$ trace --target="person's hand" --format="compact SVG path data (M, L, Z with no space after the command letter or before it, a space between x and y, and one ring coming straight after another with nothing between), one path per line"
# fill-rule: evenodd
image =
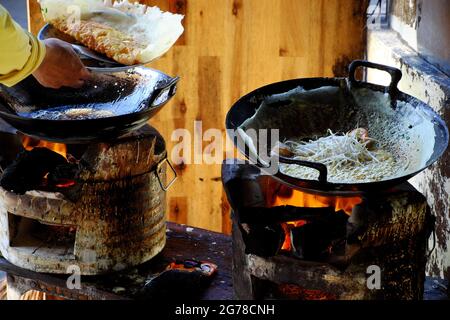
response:
M63 87L67 87L78 88L84 85L84 80L90 79L90 72L86 69L70 44L54 38L44 40L46 48L46 54L44 60L38 68L33 74L39 83L45 87L56 89Z

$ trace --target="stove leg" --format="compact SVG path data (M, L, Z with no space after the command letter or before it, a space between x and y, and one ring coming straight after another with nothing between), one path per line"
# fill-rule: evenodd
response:
M255 298L253 292L253 283L252 278L248 270L247 261L245 253L245 246L238 224L233 220L232 237L233 254L232 271L234 295L234 298L240 300L254 300Z

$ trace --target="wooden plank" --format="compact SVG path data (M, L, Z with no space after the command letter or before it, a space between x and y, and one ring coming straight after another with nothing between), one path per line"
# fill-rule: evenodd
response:
M158 6L165 10L184 13L185 34L165 56L148 65L171 75L177 75L182 78L177 95L151 123L166 137L169 150L178 142L170 140L173 129L186 128L194 135L194 121L200 116L203 121L203 131L215 127L223 131L227 110L241 96L258 87L269 83L297 77L320 77L344 74L350 60L364 57L365 45L364 35L366 0L221 0L140 0L145 4ZM217 179L220 175L220 165L194 164L184 164L178 167L180 178L167 195L168 208L173 198L187 197L186 220L188 224L216 231L230 230L228 206L223 204L222 189ZM42 23L36 0L29 0L32 29L35 33ZM178 215L169 213L170 218Z
M169 220L173 221L177 221L179 223L186 224L187 222L188 205L188 201L187 197L171 197L170 199L169 212L168 211L169 217L168 215Z
M27 2L28 24L28 28L31 33L36 34L37 34L44 24L45 24L42 18L41 11L40 7L37 1L38 0L29 0Z

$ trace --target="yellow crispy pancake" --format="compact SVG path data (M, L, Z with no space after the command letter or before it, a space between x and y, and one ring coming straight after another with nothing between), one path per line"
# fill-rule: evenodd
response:
M57 29L71 36L90 49L104 54L108 57L124 65L132 65L140 63L139 58L138 58L141 51L145 49L146 45L137 43L133 38L109 26L95 22L81 20L79 24L68 24L66 19L53 20L53 24Z
M150 62L166 53L174 44L184 31L182 23L183 16L163 11L157 7L151 7L126 0L107 1L99 0L38 0L40 4L45 21L50 23L59 30L71 36L90 49L103 54L120 63L127 65L144 64Z

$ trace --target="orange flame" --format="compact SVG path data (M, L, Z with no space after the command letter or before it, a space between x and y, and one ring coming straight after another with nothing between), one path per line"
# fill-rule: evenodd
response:
M288 196L281 195L277 195L275 199L274 206L285 206L287 205L299 207L317 208L334 207L336 212L343 210L346 214L351 215L353 207L361 203L362 199L359 197L347 197L325 196L321 196L307 193L296 190L292 190ZM292 251L291 242L290 229L293 228L299 227L306 224L306 221L302 220L298 221L289 222L282 224L285 234L285 239L281 250Z
M282 196L278 195L275 200L274 206L283 206L287 205L300 207L319 208L330 207L334 207L336 212L342 210L349 215L351 215L354 206L361 203L362 199L359 197L347 197L325 196L310 194L296 190L292 190L292 194L287 197Z
M67 148L65 144L49 142L47 141L34 139L27 136L24 136L22 143L24 147L27 151L30 151L36 147L40 147L49 149L65 157L67 156Z

